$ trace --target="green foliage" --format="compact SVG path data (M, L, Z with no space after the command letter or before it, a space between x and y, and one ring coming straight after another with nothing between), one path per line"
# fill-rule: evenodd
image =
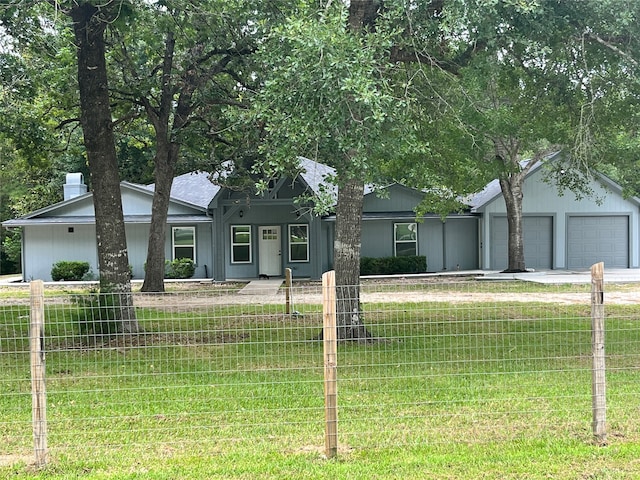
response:
M21 234L20 230L13 229L8 231L4 231L0 232L0 238L2 238L2 242L0 254L0 271L2 274L11 273L16 273L20 271L21 251Z
M110 294L96 294L87 295L78 295L73 297L74 302L79 306L78 310L74 313L73 320L78 326L80 333L85 334L107 335L117 333L121 325L119 307L119 296Z
M265 83L255 102L251 120L266 123L266 135L261 149L267 159L261 166L268 177L278 177L296 167L296 158L300 155L319 160L337 169L337 182L354 177L369 181L379 178L379 166L382 159L403 154L409 149L419 149L425 145L415 140L407 113L408 105L404 96L397 94L394 79L396 67L389 59L394 32L381 20L375 33L354 34L346 28L346 7L342 5L331 10L319 20L314 16L301 16L287 19L285 24L275 29L260 51L261 58L267 65Z
M192 259L186 258L178 258L171 261L167 260L165 263L165 278L176 279L185 279L190 278L194 275L195 271L195 264Z
M395 257L382 257L378 258L370 257L362 257L360 260L360 275L381 275L402 274L425 273L427 270L426 256L397 256Z
M54 281L80 281L90 272L90 263L83 261L59 261L53 265L51 272L51 276Z

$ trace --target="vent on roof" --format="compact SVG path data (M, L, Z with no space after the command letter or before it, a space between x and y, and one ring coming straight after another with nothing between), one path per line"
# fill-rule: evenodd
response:
M85 185L82 173L77 172L75 173L67 173L66 178L66 182L63 186L64 200L68 200L79 196L87 193L87 186Z

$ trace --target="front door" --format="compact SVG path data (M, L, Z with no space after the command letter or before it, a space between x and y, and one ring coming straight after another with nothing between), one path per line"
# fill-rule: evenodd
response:
M270 276L280 276L282 272L281 269L281 251L280 226L259 226L259 274L264 274Z

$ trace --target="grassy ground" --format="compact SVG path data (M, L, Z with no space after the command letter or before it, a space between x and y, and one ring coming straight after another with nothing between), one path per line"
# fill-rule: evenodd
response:
M324 459L322 345L316 338L322 320L319 306L305 305L304 317L284 318L275 312L240 306L215 306L215 310L146 308L137 311L146 333L134 339L88 339L79 334L68 304L48 310L47 371L50 462L42 471L31 467L28 343L24 335L28 321L27 306L3 304L0 308L0 478L183 479L217 478L222 479L400 479L421 478L444 479L640 479L640 359L640 326L635 305L608 306L608 442L604 445L594 443L591 432L589 305L555 305L515 302L476 304L423 303L366 305L366 320L372 333L383 340L367 344L339 345L339 458Z

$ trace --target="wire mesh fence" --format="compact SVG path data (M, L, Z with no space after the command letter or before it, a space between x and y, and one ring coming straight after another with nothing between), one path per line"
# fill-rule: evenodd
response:
M235 287L213 285L162 294L133 293L138 333L119 334L113 302L92 294L45 290L43 351L45 355L47 444L50 459L92 455L105 458L126 450L134 455L177 455L186 451L206 453L227 452L238 448L325 453L325 352L323 342L323 286L316 283L300 283L289 290L291 306L285 306L283 288L276 294L242 296ZM357 319L368 333L360 338L337 342L337 452L397 445L507 442L564 437L592 442L593 359L590 285L538 285L527 283L444 282L422 279L362 282ZM607 422L609 438L640 441L640 321L638 317L639 285L607 285L605 314L606 334ZM29 297L3 296L0 312L0 455L31 455L33 450L33 418ZM353 312L336 312L337 321L354 321Z

